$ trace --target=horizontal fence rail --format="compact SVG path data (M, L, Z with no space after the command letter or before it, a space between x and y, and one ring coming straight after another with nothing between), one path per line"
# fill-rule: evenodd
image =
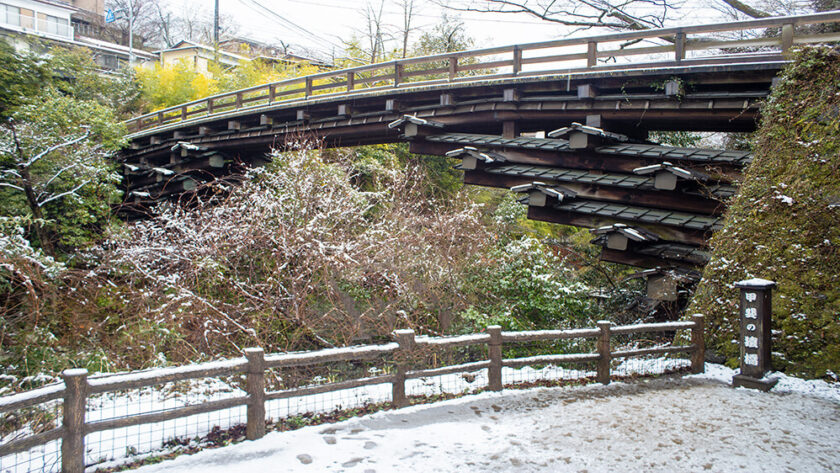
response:
M739 63L778 59L795 44L803 44L840 41L840 33L815 34L807 32L797 32L795 28L840 21L840 11L819 14L779 17L705 25L654 29L495 47L403 59L303 76L216 95L156 111L126 121L129 133L136 133L196 118L263 106L296 102L316 96L339 97L359 92L452 83L464 86L471 81L586 71L611 71L644 67L659 67L669 64L687 65ZM715 56L691 56L688 52L708 52L713 50L724 52ZM640 57L644 62L617 63L616 58ZM765 30L757 37L744 37L748 31ZM651 59L654 55L665 55L664 59ZM616 61L606 65L605 60Z
M406 380L457 373L469 373L487 369L487 390L498 391L503 390L502 369L573 362L591 362L597 365L596 380L604 385L610 382L612 360L625 357L687 353L691 355L691 372L698 373L704 371L704 318L697 314L691 321L615 326L609 322L598 322L598 328L510 332L495 326L488 327L484 333L446 337L416 337L412 330L396 330L393 343L331 349L309 352L266 354L259 348L247 348L242 358L187 366L89 377L85 369L71 369L62 373L63 383L0 398L0 412L2 416L48 403L62 402L63 413L61 426L7 441L0 446L0 458L61 439L61 472L80 473L85 469L85 436L92 433L175 419L242 406L247 408L246 439L262 438L266 430L266 402L380 384L391 384L391 401L395 407L407 407ZM171 382L231 376L245 375L245 394L189 406L100 420L86 420L86 401L92 394L125 392L130 389L145 388ZM278 369L289 369L309 365L370 360L384 355L391 356L393 367L392 373L317 385L271 391L266 388L266 373ZM503 348L524 343L587 339L596 341L596 351L591 353L552 354L503 359ZM688 329L691 334L689 345L614 350L610 344L613 337L640 333L673 332ZM415 361L427 350L461 348L470 346L486 347L487 359L428 369L414 369Z

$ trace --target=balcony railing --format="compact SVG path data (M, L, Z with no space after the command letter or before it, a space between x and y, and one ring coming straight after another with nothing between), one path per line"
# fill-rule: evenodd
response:
M17 29L23 32L40 34L50 37L56 37L64 39L74 39L74 28L68 23L63 23L48 19L41 18L20 14L13 14L5 11L5 15L0 15L0 25L8 28Z

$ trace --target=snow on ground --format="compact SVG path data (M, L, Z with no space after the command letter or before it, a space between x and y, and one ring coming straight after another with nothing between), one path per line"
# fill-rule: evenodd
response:
M310 427L290 432L274 432L259 440L203 452L139 469L140 473L175 471L186 473L248 473L260 471L317 472L469 472L508 471L512 472L601 471L768 471L836 471L840 461L840 386L786 377L769 393L728 386L734 371L707 363L707 374L677 378L643 379L633 382L565 388L542 388L475 395L444 402L379 413L334 424Z

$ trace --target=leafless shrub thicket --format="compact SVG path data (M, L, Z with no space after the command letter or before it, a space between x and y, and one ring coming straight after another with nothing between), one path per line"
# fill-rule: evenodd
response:
M380 192L364 192L353 186L346 165L324 162L320 153L301 146L299 150L274 154L272 165L251 171L253 176L219 201L190 208L174 205L166 207L157 218L135 223L126 237L112 239L101 252L102 266L85 276L132 289L128 295L121 290L122 324L114 330L127 332L126 342L138 336L136 327L151 324L163 331L156 343L175 342L174 348L154 347L175 357L194 357L192 352L230 353L248 345L259 345L271 350L290 350L342 345L387 335L396 327L411 327L420 332L435 333L448 325L451 316L466 306L458 292L460 275L467 266L478 264L493 237L479 220L478 208L463 198L450 208L431 211L422 195L422 173L416 169L396 173L389 188Z

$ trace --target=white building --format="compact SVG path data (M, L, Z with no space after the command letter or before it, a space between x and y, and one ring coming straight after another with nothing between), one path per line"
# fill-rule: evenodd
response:
M129 49L121 45L82 36L75 34L73 26L74 15L91 15L99 12L91 12L88 8L100 9L101 0L76 1L80 9L68 3L52 0L0 0L0 38L5 40L19 50L26 50L32 48L34 43L33 39L90 49L94 56L94 61L105 70L115 70L129 61ZM157 60L157 55L134 48L135 62L142 63Z

